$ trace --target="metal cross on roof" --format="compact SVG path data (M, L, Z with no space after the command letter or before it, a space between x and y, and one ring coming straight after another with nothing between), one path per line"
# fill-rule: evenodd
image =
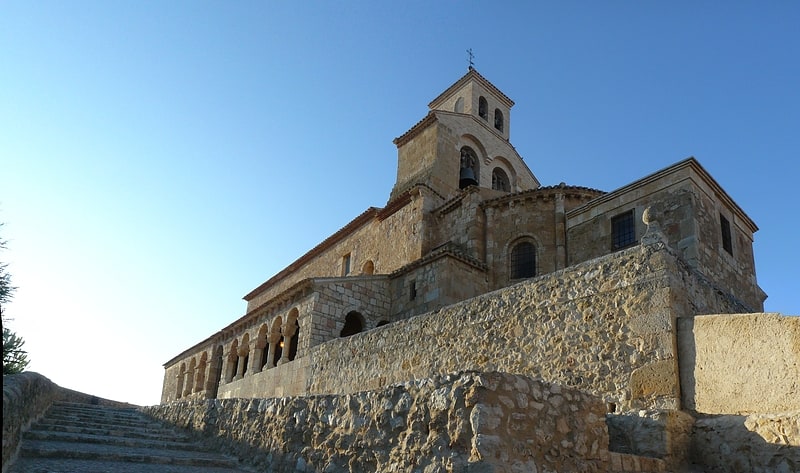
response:
M471 70L474 68L474 64L473 59L474 59L474 55L471 48L470 47L467 51L469 56L469 70Z

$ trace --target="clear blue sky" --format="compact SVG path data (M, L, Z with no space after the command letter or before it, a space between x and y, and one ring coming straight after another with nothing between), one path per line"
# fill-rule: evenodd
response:
M0 254L19 289L7 309L12 328L25 338L34 369L63 386L140 405L159 402L164 362L245 313L241 297L370 206L384 206L394 182L397 152L392 142L426 114L427 103L467 71L467 48L474 49L476 69L516 102L511 114L511 140L543 185L565 183L611 190L687 157L694 155L762 229L755 236L757 275L769 310L800 315L797 192L800 151L800 5L797 1L737 2L700 1L516 2L417 1L385 2L19 1L0 2L0 221L9 249Z

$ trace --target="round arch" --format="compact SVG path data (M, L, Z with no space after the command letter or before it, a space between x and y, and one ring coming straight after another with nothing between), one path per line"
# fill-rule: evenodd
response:
M541 244L535 236L528 234L523 234L509 241L506 246L504 251L508 277L510 281L534 277L539 274L539 255Z
M344 321L344 325L340 333L341 338L348 337L354 335L363 331L365 326L365 320L363 316L360 312L351 309L346 315Z

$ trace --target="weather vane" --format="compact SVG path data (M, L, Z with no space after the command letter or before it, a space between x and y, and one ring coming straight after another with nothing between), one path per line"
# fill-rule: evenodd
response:
M465 51L468 53L469 57L469 70L471 70L474 68L474 64L473 59L474 59L474 55L471 48Z

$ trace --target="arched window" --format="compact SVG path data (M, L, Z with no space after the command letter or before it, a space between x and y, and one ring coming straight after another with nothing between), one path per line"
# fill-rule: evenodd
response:
M524 241L515 245L511 251L510 266L511 279L519 279L532 277L536 275L536 250L535 245L528 241Z
M463 97L459 97L456 101L455 103L454 110L456 113L463 113L463 105L464 101Z
M461 147L460 156L460 165L459 188L463 189L471 185L478 185L479 181L479 161L477 155L473 149L467 146Z
M186 373L186 366L184 362L180 366L179 375L178 373L177 380L176 399L182 398L183 392L184 380Z
M363 323L361 318L361 314L355 311L351 311L346 315L344 327L340 333L340 337L346 337L362 332L363 328Z
M288 359L291 361L295 359L297 354L299 338L299 322L295 319L293 323L294 325L294 332L290 339L290 343L288 355Z
M488 104L486 100L482 95L480 98L479 96L479 107L478 112L479 116L485 120L488 120Z
M233 380L236 375L238 362L238 340L234 339L231 345L230 351L229 351L225 375L225 381L228 382L234 381Z
M372 260L367 260L362 267L362 274L369 275L375 274L374 273L374 264Z
M243 338L239 353L240 357L239 361L240 365L238 369L237 376L241 373L242 378L248 371L249 366L250 344L249 334L246 333Z
M195 383L194 392L200 392L205 390L206 378L205 378L207 366L207 362L208 354L204 351L196 368L197 373L195 376Z
M273 322L271 332L269 336L270 349L273 353L272 359L269 367L277 366L279 360L281 359L283 343L281 331L282 319L281 317L277 317Z
M492 189L501 191L506 192L510 192L510 184L508 176L503 169L498 167L493 169L492 176Z
M495 109L494 114L494 125L496 129L502 132L504 127L504 118L502 113L499 109Z
M269 327L267 323L264 323L260 328L257 337L256 344L257 351L260 356L257 367L259 372L263 370L268 363L269 346L268 335L269 331Z

